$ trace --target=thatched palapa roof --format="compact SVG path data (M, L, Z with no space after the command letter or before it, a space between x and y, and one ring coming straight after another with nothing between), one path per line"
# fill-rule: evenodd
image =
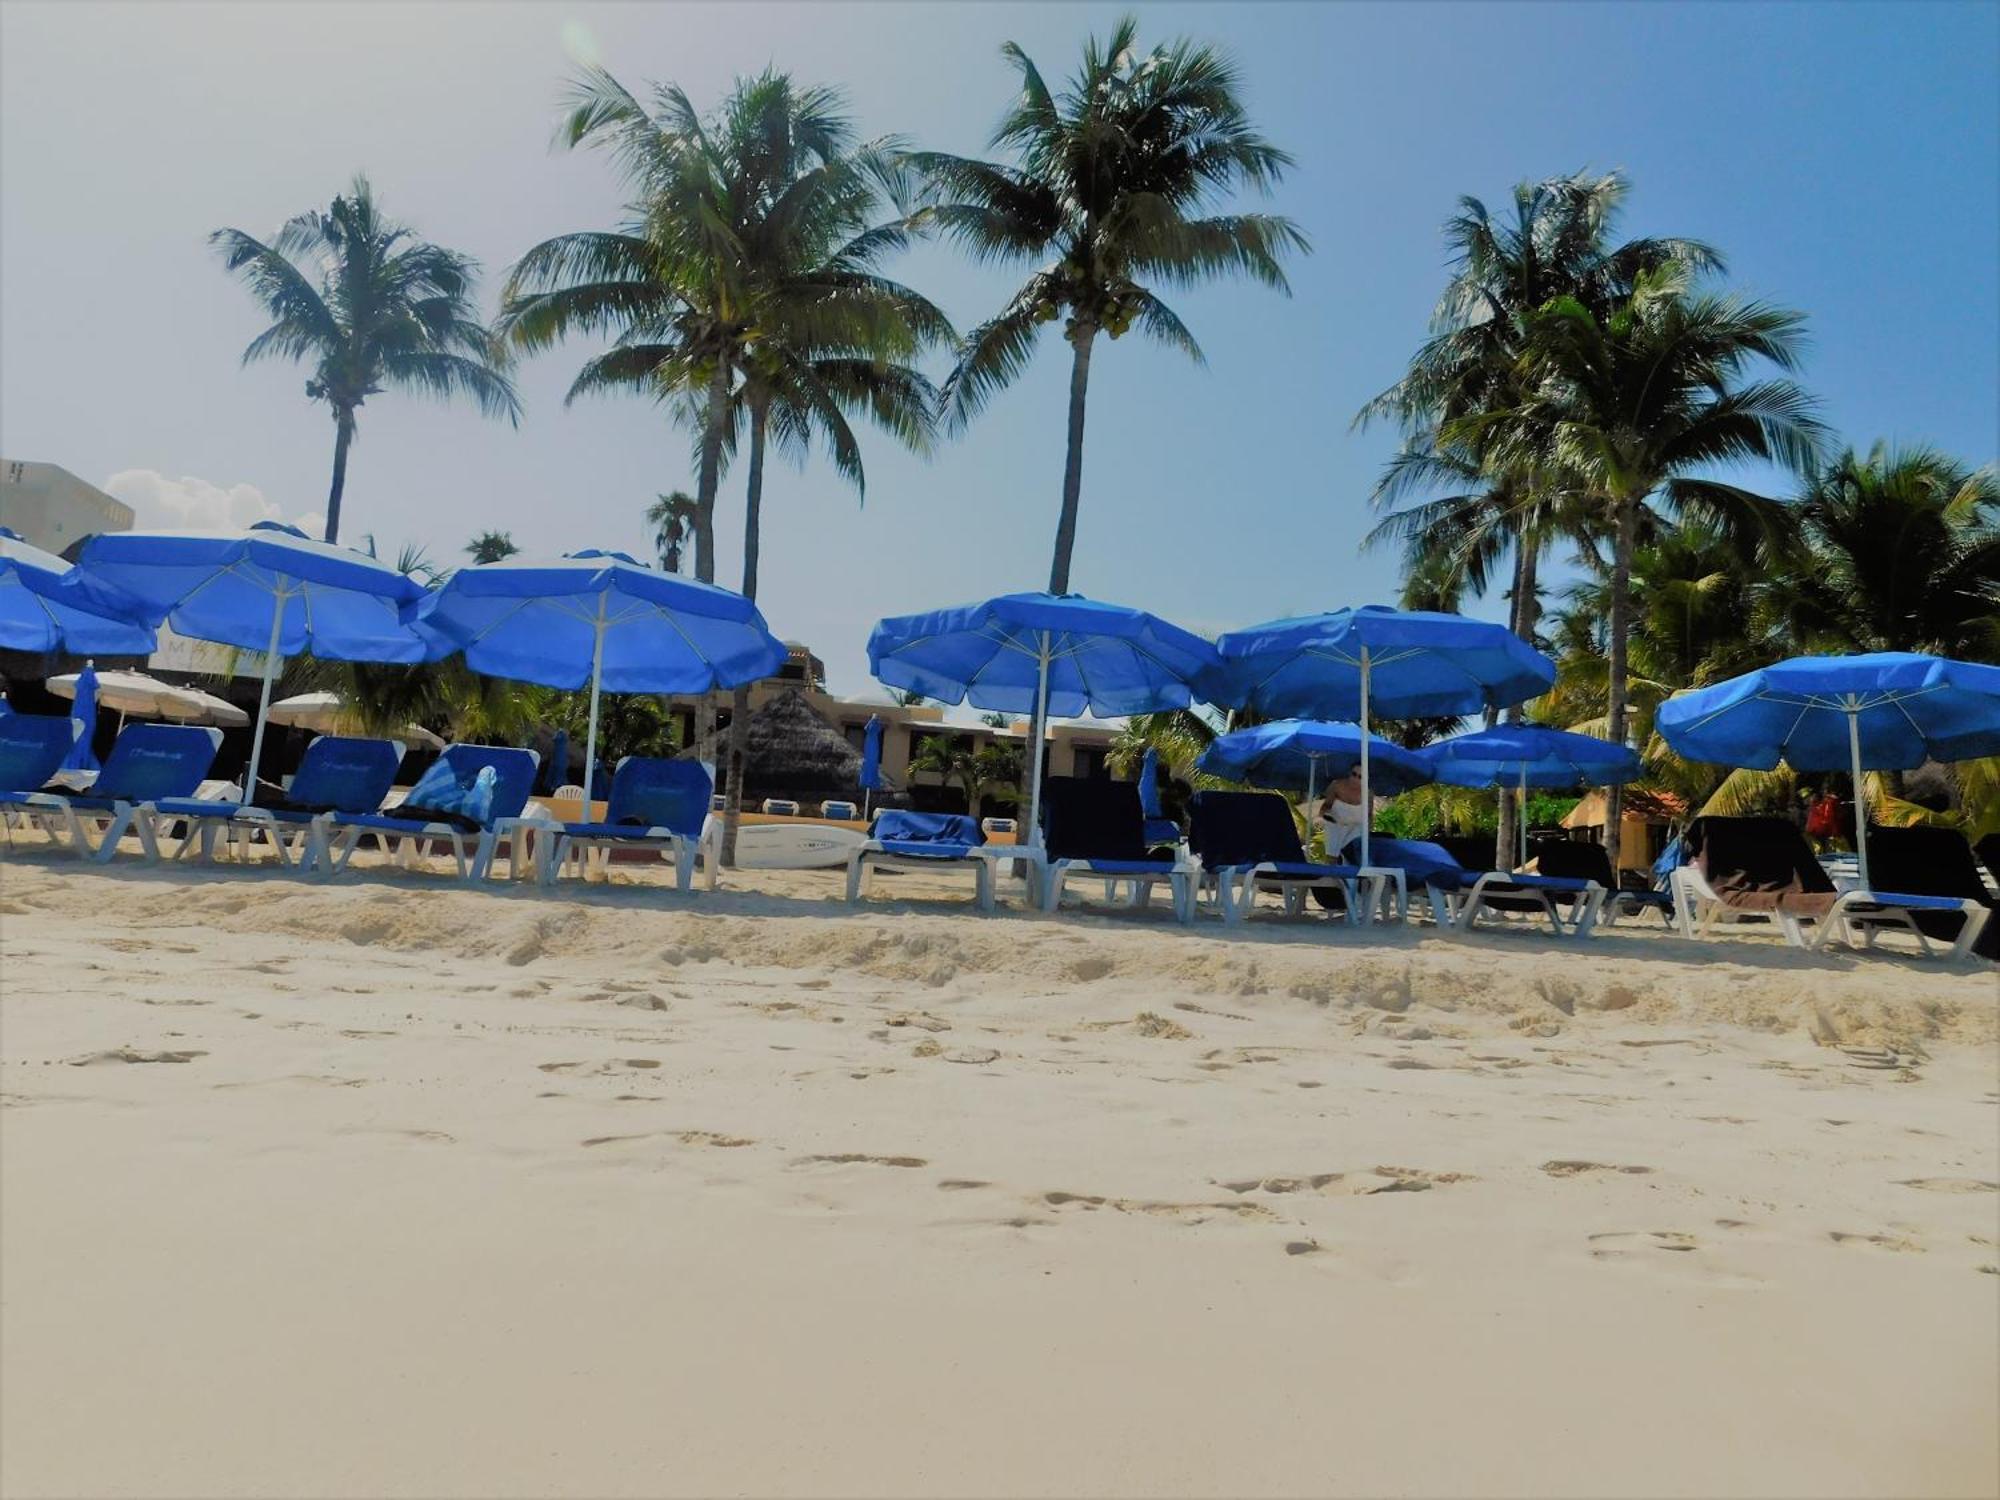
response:
M746 805L768 798L788 798L807 803L839 798L860 802L861 754L795 690L782 691L750 716L744 794ZM729 737L726 730L692 748L687 754L712 762L725 774ZM886 777L884 788L875 793L878 804L888 787Z

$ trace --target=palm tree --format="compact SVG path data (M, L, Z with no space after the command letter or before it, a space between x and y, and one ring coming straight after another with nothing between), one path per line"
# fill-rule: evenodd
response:
M658 496L645 513L646 524L652 530L661 566L667 573L680 574L685 554L694 534L696 500L682 491L676 490Z
M1809 396L1786 377L1744 382L1744 368L1760 358L1788 372L1798 366L1803 315L1739 297L1691 291L1693 267L1674 261L1635 278L1634 291L1605 315L1574 298L1558 297L1533 316L1524 363L1526 394L1516 407L1467 415L1445 424L1443 438L1491 450L1498 465L1559 473L1589 507L1591 529L1610 543L1606 604L1606 736L1622 744L1627 735L1633 556L1651 507L1714 518L1727 527L1736 546L1771 554L1783 545L1786 520L1783 505L1703 474L1709 466L1753 460L1777 461L1803 472L1816 460L1823 433ZM1616 868L1622 799L1617 787L1609 789L1605 844Z
M1362 408L1354 425L1390 418L1404 429L1404 446L1386 468L1371 498L1377 506L1391 506L1420 490L1446 493L1387 515L1368 535L1367 545L1391 541L1403 545L1406 575L1426 579L1425 593L1441 597L1457 585L1483 595L1504 559L1512 554L1509 629L1533 643L1540 614L1539 568L1543 557L1574 530L1574 500L1559 473L1525 463L1497 464L1489 442L1447 440L1448 425L1471 414L1519 407L1524 393L1524 358L1534 317L1553 298L1568 297L1602 315L1631 290L1636 276L1672 261L1718 271L1722 260L1709 246L1677 237L1611 241L1629 186L1622 173L1578 174L1515 185L1511 219L1496 219L1480 199L1465 196L1444 230L1454 271L1433 312L1430 335L1398 382ZM1506 857L1515 849L1513 793L1499 795L1498 847ZM1518 705L1507 716L1517 723L1523 714Z
M1896 449L1878 441L1864 458L1850 448L1813 476L1794 509L1799 525L1799 548L1771 588L1772 604L1801 650L1915 651L1986 660L2000 659L2000 476L1991 468L1976 470L1931 448Z
M229 271L238 273L274 322L244 350L244 364L272 356L313 362L305 394L329 405L336 428L333 471L326 516L326 541L337 541L350 445L356 436L356 413L367 397L395 387L441 398L470 397L484 414L519 423L520 403L504 373L501 349L477 315L472 293L477 263L463 254L415 239L413 230L381 216L366 178L357 175L346 195L336 196L327 212L309 211L290 220L268 244L234 228L218 229L208 237Z
M472 558L475 565L496 562L517 554L520 549L512 540L509 532L489 529L475 535L464 549Z
M968 814L976 818L986 797L1009 804L1019 801L1018 787L1022 774L1020 754L1010 747L991 742L976 749L944 735L925 736L908 763L910 771L938 773L949 783L956 782L966 793Z
M1186 286L1234 272L1288 291L1282 257L1309 248L1304 234L1286 218L1209 211L1236 187L1268 191L1293 159L1256 132L1241 101L1238 71L1220 52L1183 39L1141 54L1135 19L1119 20L1106 43L1088 42L1079 74L1059 93L1052 93L1023 49L1009 42L1002 54L1021 74L1021 93L989 141L1012 155L1010 165L921 152L910 159L929 179L934 199L926 215L980 262L1041 263L1001 312L966 336L942 393L946 424L956 430L1025 369L1041 326L1063 316L1072 361L1063 488L1049 590L1068 592L1076 534L1086 399L1094 343L1100 331L1115 339L1133 327L1201 362L1203 355L1191 332L1147 283Z

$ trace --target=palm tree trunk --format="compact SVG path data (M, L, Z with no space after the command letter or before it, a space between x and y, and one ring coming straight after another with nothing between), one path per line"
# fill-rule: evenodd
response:
M1627 650L1628 646L1631 567L1637 532L1639 496L1621 496L1616 503L1613 561L1608 608L1607 687L1607 736L1614 744L1625 744L1628 682ZM1606 788L1606 823L1603 842L1615 880L1618 874L1622 827L1623 787L1615 785Z
M693 533L696 579L703 583L715 582L714 521L724 423L727 419L729 366L719 359L710 382L698 471ZM706 747L713 743L716 725L716 706L713 693L704 693L697 706L694 727L696 744Z
M1511 869L1518 854L1519 842L1519 819L1525 815L1525 809L1519 805L1513 787L1501 786L1497 792L1498 816L1495 851L1497 869ZM1532 567L1529 557L1530 549L1524 537L1516 540L1509 622L1509 630L1524 638L1522 601L1524 576ZM1519 704L1506 709L1505 719L1510 723L1520 723L1521 711ZM1496 716L1490 708L1487 712L1487 728L1493 727Z
M734 868L747 756L749 717L749 688L745 684L734 689L728 753L728 785L720 860L724 868ZM756 599L760 541L761 491L764 463L768 404L760 402L752 405L751 416L742 592L750 600Z
M337 540L349 449L355 430L354 414L349 410L335 408L336 440L333 471L326 513L325 541L331 543Z
M1062 498L1049 587L1052 594L1069 592L1072 555L1075 543L1080 486L1087 389L1092 344L1097 330L1093 325L1080 321L1072 337L1074 352L1069 402L1067 446Z

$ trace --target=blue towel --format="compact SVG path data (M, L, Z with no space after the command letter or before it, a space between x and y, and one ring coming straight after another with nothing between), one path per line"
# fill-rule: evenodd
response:
M470 824L483 827L491 821L497 776L493 766L481 766L469 781L461 781L454 768L446 759L440 759L420 778L401 806L393 810L393 815L408 820L428 820Z

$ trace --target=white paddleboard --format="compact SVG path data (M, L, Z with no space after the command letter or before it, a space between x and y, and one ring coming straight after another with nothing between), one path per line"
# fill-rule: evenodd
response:
M739 868L764 869L812 869L842 867L866 836L860 831L831 825L802 821L798 823L757 823L738 826L736 861ZM719 823L712 819L710 832L719 840Z

